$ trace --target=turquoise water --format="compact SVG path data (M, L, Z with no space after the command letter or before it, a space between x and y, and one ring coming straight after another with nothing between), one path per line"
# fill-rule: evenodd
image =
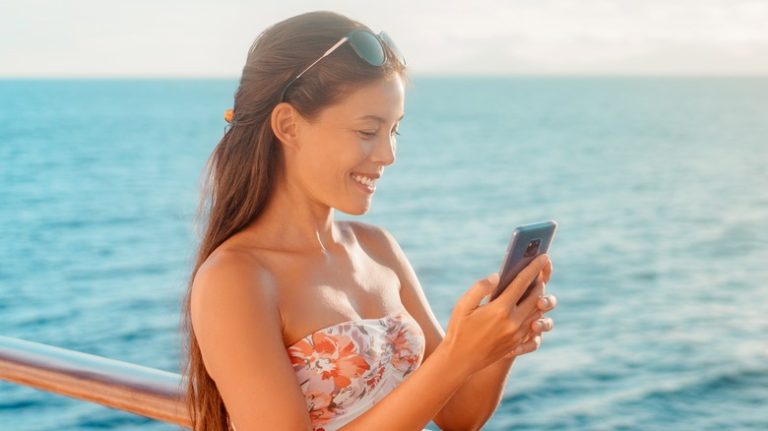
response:
M386 227L397 237L416 270L435 313L445 328L454 302L476 280L496 270L513 226L550 218L560 222L550 254L555 271L546 289L559 297L554 330L546 335L539 351L518 358L510 374L503 401L484 430L747 430L768 429L768 167L768 78L448 78L414 77L407 96L396 162L380 180L371 211L360 219ZM179 305L192 262L195 239L193 220L202 165L223 132L222 112L231 105L236 80L34 80L0 82L0 333L176 372L179 364ZM142 417L0 381L0 424L4 430L179 429Z

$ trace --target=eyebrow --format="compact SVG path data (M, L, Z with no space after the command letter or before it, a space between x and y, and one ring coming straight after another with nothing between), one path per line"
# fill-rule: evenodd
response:
M387 120L379 116L372 114L370 114L359 117L358 116L358 120L365 119L372 119L378 121L379 123L383 123ZM396 120L398 121L402 120L405 114L403 114Z

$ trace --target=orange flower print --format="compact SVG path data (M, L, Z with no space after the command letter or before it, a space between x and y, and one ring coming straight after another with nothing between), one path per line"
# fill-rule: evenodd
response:
M377 402L384 397L418 366L424 351L424 337L420 327L407 313L400 311L380 319L367 319L346 322L321 329L309 335L287 348L291 362L307 404L308 411L315 431L334 431L365 411L365 407Z
M355 388L350 387L353 380L359 378L369 369L369 365L358 352L352 339L345 335L329 335L321 332L317 332L288 348L292 363L299 379L306 399L312 421L316 424L322 424L344 413L342 398L353 402L358 395L349 393ZM351 390L344 391L345 387Z
M416 368L420 359L419 353L413 351L414 342L411 340L413 328L405 325L398 325L388 338L392 346L392 354L391 361L393 366L402 372L407 373Z
M366 384L368 388L373 389L378 384L381 379L386 368L384 365L380 365L374 373L366 380Z
M333 379L335 383L335 388L340 389L349 386L351 382L351 378L358 377L369 369L369 365L362 356L358 354L356 347L353 341L350 337L342 335L331 336L321 333L314 333L312 337L314 348L315 357L314 357L316 369L320 371L323 379Z

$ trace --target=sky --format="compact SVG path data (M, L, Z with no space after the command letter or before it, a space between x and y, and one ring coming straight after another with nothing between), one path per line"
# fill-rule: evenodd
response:
M0 77L239 77L251 41L267 26L300 13L315 10L332 10L357 20L377 31L384 30L392 37L406 57L411 74L434 75L768 75L768 0L478 0L474 1L424 0L353 1L131 0L1 0L0 5Z

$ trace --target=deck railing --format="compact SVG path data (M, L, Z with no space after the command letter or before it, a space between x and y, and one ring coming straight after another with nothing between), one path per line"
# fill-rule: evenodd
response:
M178 374L103 357L10 337L0 336L0 379L71 397L96 403L162 421L180 425L187 428L191 427L186 408L182 400L182 377Z

